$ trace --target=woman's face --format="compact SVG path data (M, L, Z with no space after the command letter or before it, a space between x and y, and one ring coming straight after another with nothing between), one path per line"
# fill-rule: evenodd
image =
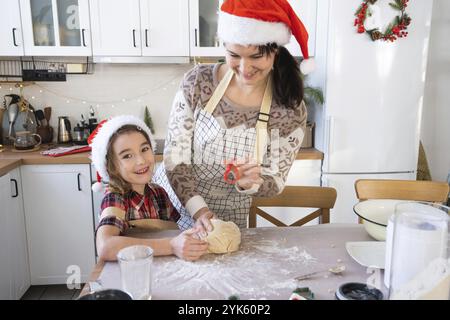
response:
M138 132L126 132L117 137L112 146L118 172L124 180L131 184L133 190L143 192L143 187L151 180L153 173L155 159L150 145L144 136L144 135Z
M254 85L265 81L273 66L275 57L275 52L273 52L268 55L260 54L259 51L258 46L245 46L234 44L225 44L226 52L226 61L228 66L235 72L237 80L240 83L248 85Z

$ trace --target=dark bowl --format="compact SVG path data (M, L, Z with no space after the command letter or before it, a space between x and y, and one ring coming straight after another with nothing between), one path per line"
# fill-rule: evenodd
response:
M362 283L345 283L340 286L336 292L335 296L337 300L383 300L383 294L380 290L373 287L369 288L366 284Z
M107 290L102 290L87 294L77 299L79 300L132 300L131 296L125 292L117 289L105 289Z

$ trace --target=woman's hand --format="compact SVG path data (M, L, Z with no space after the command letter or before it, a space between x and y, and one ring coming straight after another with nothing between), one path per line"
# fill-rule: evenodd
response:
M236 166L239 172L239 178L236 182L237 187L241 189L246 190L251 189L255 185L259 186L258 187L264 183L264 181L261 176L261 167L256 163L246 162L248 163L238 164L237 162Z
M170 244L172 249L173 254L182 259L189 261L193 261L198 259L207 252L208 244L206 241L195 238L193 235L199 231L195 228L192 228L185 231L176 237L170 240Z
M211 232L213 230L213 226L210 220L211 219L216 218L214 213L211 211L206 207L204 207L196 212L194 216L194 218L196 221L194 227L197 231L198 229L197 235L198 235L200 239L202 239L206 238L207 234L207 232Z

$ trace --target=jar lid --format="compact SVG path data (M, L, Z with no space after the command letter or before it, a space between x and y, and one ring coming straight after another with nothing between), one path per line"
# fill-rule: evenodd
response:
M380 290L373 287L369 288L366 284L362 283L345 283L340 286L336 292L335 295L338 300L383 300L383 294Z

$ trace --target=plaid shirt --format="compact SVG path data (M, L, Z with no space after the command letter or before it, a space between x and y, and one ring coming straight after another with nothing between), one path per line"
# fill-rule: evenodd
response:
M156 184L149 183L145 186L144 195L142 195L134 191L130 191L124 195L111 192L106 192L101 204L101 212L109 207L115 207L125 211L125 221L115 216L108 216L103 218L99 223L97 229L104 225L111 225L119 228L121 235L129 226L128 221L143 219L159 219L169 221L177 222L180 217L180 215L171 202L165 190Z

